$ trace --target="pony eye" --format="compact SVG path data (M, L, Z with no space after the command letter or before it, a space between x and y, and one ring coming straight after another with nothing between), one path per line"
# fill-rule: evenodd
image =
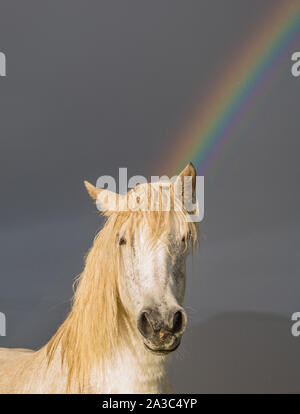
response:
M125 245L126 243L126 239L123 237L121 237L119 241L119 245L122 246L120 245Z
M191 231L189 231L187 235L182 237L181 241L184 243L187 242L185 241L190 239L192 235L191 236Z

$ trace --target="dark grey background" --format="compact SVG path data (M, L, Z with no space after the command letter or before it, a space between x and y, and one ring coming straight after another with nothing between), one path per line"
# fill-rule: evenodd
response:
M0 337L0 346L37 348L45 343L65 317L72 294L72 281L82 270L83 258L101 222L82 184L84 178L94 182L100 175L109 174L118 177L118 167L128 167L128 175L171 174L157 164L164 149L176 144L174 137L191 110L214 80L212 73L220 76L231 55L256 28L271 8L279 3L274 0L209 0L95 1L73 0L31 1L0 0L0 50L7 54L7 78L0 78L0 178L1 182L0 249L0 310L7 316L7 337ZM291 336L291 313L300 311L299 248L300 199L299 194L299 109L300 79L291 76L288 58L280 76L265 92L230 144L224 156L217 158L205 177L205 219L201 228L201 250L189 264L187 303L190 322L183 345L174 359L171 372L176 392L300 392L300 340Z

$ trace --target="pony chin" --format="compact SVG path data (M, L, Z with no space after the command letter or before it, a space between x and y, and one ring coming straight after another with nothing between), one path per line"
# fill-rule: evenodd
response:
M144 343L144 346L147 351L154 355L161 356L166 356L170 354L178 349L181 343L181 338L177 338L174 345L170 350L169 348L163 349L155 349L150 347L152 346L147 345L145 341Z

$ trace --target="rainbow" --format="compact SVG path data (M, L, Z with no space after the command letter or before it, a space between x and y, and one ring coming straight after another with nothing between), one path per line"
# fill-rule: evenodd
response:
M300 33L300 1L284 1L274 6L251 36L247 39L234 56L227 68L223 70L218 79L212 79L213 89L196 106L184 127L175 138L174 151L165 156L161 163L164 172L168 174L176 174L191 160L197 168L197 173L203 175L229 138L233 136L237 126L241 124L249 110L256 102L258 97L262 94L266 87L277 75L282 65L286 63L290 53L300 48L300 43L295 45L296 49L291 51L291 46Z

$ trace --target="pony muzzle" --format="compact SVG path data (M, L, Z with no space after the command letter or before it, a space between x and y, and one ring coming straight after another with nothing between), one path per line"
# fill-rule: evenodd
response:
M169 312L166 316L162 316L157 310L148 308L141 311L137 321L137 326L139 331L142 336L144 344L147 350L160 355L169 353L175 351L180 344L181 337L186 328L187 316L182 308L175 309Z

